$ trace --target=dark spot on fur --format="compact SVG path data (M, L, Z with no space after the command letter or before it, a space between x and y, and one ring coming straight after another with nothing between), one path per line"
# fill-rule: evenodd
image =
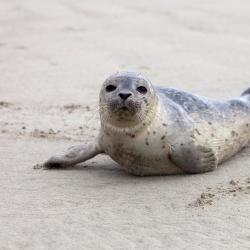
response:
M153 131L154 136L156 133L156 131Z
M184 146L185 145L181 143L180 146Z
M135 136L135 134L127 133L126 134L126 135L131 137L132 138L136 137Z
M143 123L143 126L146 126L146 123Z
M212 133L211 136L212 137L216 136Z
M167 124L166 123L162 123L163 126L167 126Z
M234 136L238 136L238 133L234 132L236 131L231 131L231 134L234 138Z
M165 135L161 137L161 140L164 140L166 136Z
M162 149L165 149L165 145L164 146L163 144Z
M212 122L208 122L209 125L212 125Z
M172 158L170 154L168 154L169 161L170 160L172 160Z
M247 123L246 126L249 127L249 123Z
M195 130L199 136L200 135L201 135L198 129L195 129Z
M147 138L146 137L145 143L148 147L149 145L149 143Z

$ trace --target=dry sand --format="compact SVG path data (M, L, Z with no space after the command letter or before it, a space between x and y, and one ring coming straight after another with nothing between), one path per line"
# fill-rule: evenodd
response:
M119 70L133 70L142 72L156 84L180 88L218 99L223 99L238 95L250 85L250 2L246 0L168 1L98 0L56 0L52 1L46 0L0 0L0 161L1 165L0 186L0 249L134 249L250 249L250 148L246 149L214 172L200 175L187 175L140 178L127 175L107 157L100 156L74 169L46 171L31 169L34 164L44 161L52 154L73 145L91 141L98 131L97 101L99 88L108 75Z

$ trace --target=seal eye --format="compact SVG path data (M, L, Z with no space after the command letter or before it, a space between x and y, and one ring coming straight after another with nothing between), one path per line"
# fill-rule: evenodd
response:
M111 92L115 90L117 87L113 85L108 85L107 87L106 85L106 90L107 92Z
M137 91L141 93L142 94L148 93L147 92L147 88L143 86L139 86L137 89Z

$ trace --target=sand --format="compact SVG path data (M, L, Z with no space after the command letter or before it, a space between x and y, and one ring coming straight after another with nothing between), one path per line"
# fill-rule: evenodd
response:
M0 0L0 164L1 168L0 183L0 249L77 249L250 249L250 148L245 149L214 172L200 175L183 175L141 178L128 175L106 156L99 156L73 169L59 170L34 170L32 166L45 160L51 155L73 145L90 142L96 136L98 129L98 93L103 80L112 73L122 70L132 70L142 72L155 84L180 88L221 100L238 95L250 85L250 4L249 0L170 1L94 0L76 1Z

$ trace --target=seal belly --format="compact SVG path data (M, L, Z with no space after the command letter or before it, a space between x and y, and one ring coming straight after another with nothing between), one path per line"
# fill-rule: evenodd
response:
M171 162L168 157L168 151L171 149L165 144L163 144L162 140L156 136L146 136L142 134L135 138L120 138L119 144L115 139L111 139L108 145L111 145L107 148L109 156L123 167L130 173L136 175L144 176L145 175L158 175L175 174L183 172ZM132 141L135 140L135 142Z

